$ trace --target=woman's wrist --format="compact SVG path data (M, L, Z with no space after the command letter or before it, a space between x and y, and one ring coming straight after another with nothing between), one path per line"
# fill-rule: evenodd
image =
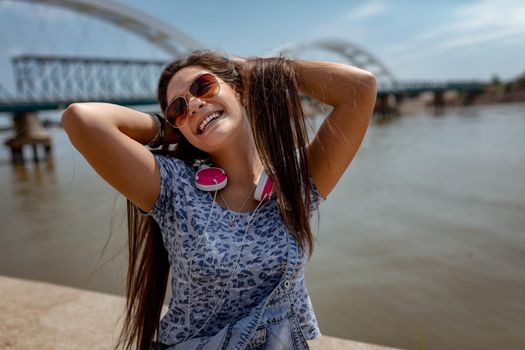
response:
M148 147L153 148L157 148L161 146L164 142L164 138L165 122L164 118L159 114L158 113L154 113L149 116L154 120L156 128L156 129L154 138L147 144Z

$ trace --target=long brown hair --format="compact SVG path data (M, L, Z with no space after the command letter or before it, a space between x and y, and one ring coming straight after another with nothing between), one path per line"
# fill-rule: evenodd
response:
M308 139L304 115L301 107L295 74L291 61L281 57L275 58L255 58L249 60L250 68L209 51L196 51L183 60L176 60L165 67L158 82L157 97L161 110L165 110L167 103L167 87L171 79L180 69L190 66L200 66L214 73L229 85L243 97L241 102L246 109L257 149L263 165L274 184L279 210L284 223L300 247L311 255L313 248L313 237L309 223L310 194L311 182L309 177L306 150ZM150 216L141 215L137 207L128 200L127 205L129 241L129 264L127 276L126 293L127 300L124 326L115 349L121 345L126 349L131 349L134 345L141 350L150 349L153 338L159 336L159 321L166 290L169 268L168 256L164 247L159 226ZM179 132L178 139L174 145L164 144L160 150L152 152L179 158L189 162L207 157L206 153L192 146Z

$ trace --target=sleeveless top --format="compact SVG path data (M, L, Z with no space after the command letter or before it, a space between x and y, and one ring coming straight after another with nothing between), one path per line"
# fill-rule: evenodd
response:
M297 262L290 273L293 281L289 290L290 304L302 334L307 341L321 336L303 275L308 255L300 249L281 219L275 197L263 202L255 211L240 213L223 208L212 200L214 192L199 191L194 184L195 168L176 158L155 154L160 173L161 185L159 197L151 211L141 213L150 216L159 224L172 272L172 294L168 311L161 320L159 342L169 345L190 341L194 338L210 337L217 334L236 321L245 318L267 298L280 284L289 262L290 246L295 253ZM310 217L323 200L312 180Z

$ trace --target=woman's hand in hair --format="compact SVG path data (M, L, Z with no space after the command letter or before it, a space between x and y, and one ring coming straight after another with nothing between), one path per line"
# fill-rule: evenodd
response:
M244 64L242 63L246 62L246 59L242 57L236 56L231 56L233 57L228 58L235 63Z
M239 57L235 56L230 58L230 61L232 61L238 71L242 74L246 74L251 70L252 64L252 60L241 57Z

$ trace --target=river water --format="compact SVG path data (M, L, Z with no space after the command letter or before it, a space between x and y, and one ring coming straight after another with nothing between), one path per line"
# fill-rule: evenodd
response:
M439 115L423 112L371 125L359 153L335 189L321 206L319 225L315 225L317 247L307 269L307 281L322 333L343 338L410 349L525 349L525 103L449 109ZM127 262L125 200L100 179L71 145L62 129L51 129L54 145L52 160L35 165L29 161L23 166L11 166L6 147L0 148L0 274L45 281L122 295ZM112 236L104 255L99 257L110 232ZM0 139L5 140L11 133L2 132Z

